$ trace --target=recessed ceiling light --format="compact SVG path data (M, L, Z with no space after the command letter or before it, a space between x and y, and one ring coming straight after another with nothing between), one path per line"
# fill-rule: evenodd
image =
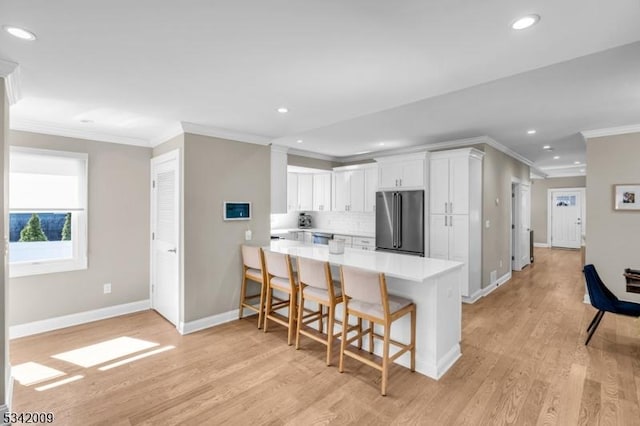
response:
M300 139L296 141L298 144L304 143L302 142L304 141Z
M581 164L581 162L579 161L574 161L574 164L577 165Z
M536 134L536 130L532 129L530 130L529 131L528 129L527 134L531 135Z
M386 144L383 142L379 142L379 146L383 146Z
M522 30L530 27L536 24L540 20L540 16L535 14L531 14L520 18L514 21L511 25L512 29L517 30Z
M560 158L559 156L554 156L553 159L556 160Z
M30 41L36 41L36 35L32 32L22 28L11 26L3 26L4 30L8 33L15 37L25 40Z
M277 113L278 112L282 114L288 113L289 109L285 107L281 107L277 109Z
M549 145L544 145L542 149L545 150L552 150L551 146Z

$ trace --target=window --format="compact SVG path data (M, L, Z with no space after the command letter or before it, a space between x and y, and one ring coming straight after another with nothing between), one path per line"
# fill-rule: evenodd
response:
M11 147L10 156L10 213L9 264L11 277L77 270L87 268L87 168L88 154L16 147Z

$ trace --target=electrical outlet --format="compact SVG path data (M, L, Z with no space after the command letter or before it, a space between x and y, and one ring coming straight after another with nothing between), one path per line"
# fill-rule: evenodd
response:
M245 233L245 239L246 241L250 241L252 238L252 231L250 230L246 230Z
M111 283L105 283L103 286L103 290L104 294L110 294L111 292Z

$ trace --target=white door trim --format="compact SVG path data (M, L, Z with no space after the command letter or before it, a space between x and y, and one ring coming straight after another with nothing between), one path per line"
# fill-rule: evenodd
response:
M177 165L177 177L178 183L177 188L178 194L178 207L177 211L178 217L178 236L177 240L179 260L178 261L178 317L175 325L177 329L184 316L183 309L184 302L183 271L184 259L183 255L184 249L183 230L183 192L182 188L183 176L183 166L179 147L169 152L150 158L150 176L149 187L151 195L150 198L150 224L150 239L149 252L150 258L149 281L149 303L152 310L153 308L153 290L154 264L153 241L154 211L155 197L153 189L153 182L155 166L164 162L175 160Z
M548 188L547 191L547 247L552 248L552 239L551 241L552 233L552 200L553 192L576 191L580 192L581 194L582 235L585 235L586 227L586 187L570 187L568 188Z

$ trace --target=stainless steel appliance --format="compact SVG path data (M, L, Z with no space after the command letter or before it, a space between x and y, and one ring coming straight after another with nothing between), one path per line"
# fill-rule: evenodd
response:
M382 191L376 193L376 250L380 250L424 256L425 252L424 243L424 190L414 190L412 191Z
M328 245L330 240L333 238L333 234L325 233L315 233L315 232L312 234L313 238L313 243L315 244L319 244Z
M298 219L298 228L311 228L312 226L312 219L311 215L304 213L300 213Z

